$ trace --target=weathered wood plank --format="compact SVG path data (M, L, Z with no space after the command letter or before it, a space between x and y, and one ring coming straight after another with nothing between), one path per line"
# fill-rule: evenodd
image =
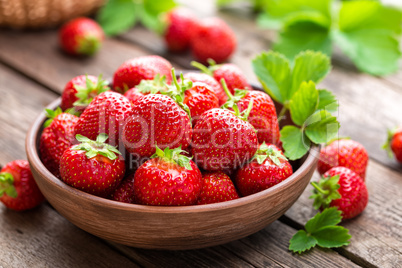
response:
M165 267L190 267L195 266L206 267L210 266L217 267L240 267L251 265L257 267L358 267L349 260L344 258L334 251L317 248L312 250L309 254L295 255L288 251L289 241L296 230L278 221L276 221L259 232L243 239L220 246L198 250L165 252L167 251L155 251L134 249L115 244L112 245L126 254L133 257L139 264L148 267L153 267L157 265ZM157 258L157 263L154 262Z
M98 54L90 58L80 58L68 56L62 53L58 47L57 38L57 31L30 32L25 32L5 31L0 34L0 61L14 68L49 88L58 92L62 92L65 84L72 78L79 75L86 74L98 75L103 74L104 78L111 79L115 71L125 60L144 55L150 54L150 52L134 45L118 41L114 39L107 39Z
M123 267L137 267L134 263L118 253L112 250L98 239L80 230L67 221L48 205L44 204L38 208L24 213L13 212L0 205L0 248L0 266L15 267L29 266L38 267L110 267L116 265ZM0 131L0 165L2 166L8 162L17 159L25 159L25 134L33 120L56 95L28 81L0 64L0 107L0 120L2 124Z
M364 266L371 264L380 267L402 267L402 218L402 201L400 191L402 188L402 174L391 170L374 161L370 161L368 168L366 182L369 193L369 202L364 212L356 218L344 222L343 225L350 230L352 236L351 243L348 247L341 249L339 252L358 263ZM287 211L285 215L296 222L303 224L316 213L312 206L313 201L307 197L309 197L313 188L310 184L306 190L295 204ZM318 181L319 177L316 173L312 180Z

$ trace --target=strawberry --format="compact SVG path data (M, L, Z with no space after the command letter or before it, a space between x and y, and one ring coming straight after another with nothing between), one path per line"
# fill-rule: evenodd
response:
M228 25L224 21L219 18L209 18L202 20L199 24L199 26L194 29L194 33L192 38L191 47L195 58L202 62L202 63L206 63L209 58L213 59L215 62L219 63L223 62L229 58L232 54L236 48L236 38L234 33Z
M81 143L71 147L64 152L60 160L60 172L62 181L75 188L94 195L104 197L108 197L116 188L124 177L125 169L125 162L119 151L114 147L104 142L109 138L105 133L101 133L96 139L96 142L78 134L75 138Z
M69 54L74 55L92 55L100 49L101 45L104 40L105 36L103 31L99 24L93 20L85 17L81 17L72 20L63 25L59 32L59 42L62 49Z
M243 73L238 66L230 63L224 64L216 64L214 60L210 59L207 61L210 65L208 68L200 63L193 61L191 64L195 67L199 68L203 72L215 78L216 81L220 81L224 79L229 90L231 94L234 94L235 89L242 89L251 90L252 88L248 82L246 77Z
M131 112L132 106L129 100L121 94L112 91L108 91L96 96L81 115L75 127L75 135L79 134L94 140L101 133L106 133L109 137L108 143L112 145L118 145L120 137L120 130L125 120Z
M242 196L247 196L267 189L283 181L293 174L292 167L285 156L283 154L275 145L262 143L259 148L249 163L240 168L236 174L235 181L237 187Z
M138 157L149 157L155 153L155 144L164 150L167 146L172 149L180 146L184 149L188 147L191 140L192 134L191 122L189 116L173 99L168 96L157 94L149 94L137 100L133 105L132 111L128 117L123 127L123 132L122 139L127 150Z
M164 33L164 39L167 46L170 51L175 52L182 52L189 48L191 39L195 28L198 26L198 20L195 15L192 11L184 8L175 8L167 13L165 18L167 26Z
M219 105L223 104L227 101L227 97L224 91L218 81L217 81L212 77L208 75L203 73L190 72L185 74L184 73L184 78L193 82L199 82L207 84L214 93L215 93L219 100ZM178 81L181 82L181 80Z
M183 103L184 109L189 111L192 119L192 123L194 126L202 113L213 108L219 108L219 101L216 95L210 88L207 84L202 83L198 82L193 83L192 81L184 79L183 74L181 74L181 83L179 84L176 78L174 69L172 69L172 75L174 84L165 91L160 93L171 97L179 103Z
M169 206L190 205L195 205L201 192L202 174L193 161L181 154L182 150L178 148L172 150L167 148L163 151L156 146L156 152L148 161L141 165L135 174L134 181L135 202L140 204L149 205Z
M258 145L257 135L251 124L246 121L247 113L243 118L240 114L235 104L235 112L218 108L212 109L202 114L193 131L192 152L201 168L212 171L216 170L233 169L239 167L250 159L256 152Z
M275 106L269 95L261 91L251 90L242 90L236 89L235 95L230 94L224 79L221 79L222 87L225 91L229 99L222 107L225 108L232 108L234 104L237 104L240 112L246 111L251 101L254 103L248 117L248 121L256 130L259 143L264 143L274 144L278 146L280 145L280 135L279 126Z
M345 167L335 167L325 172L319 183L311 182L315 189L312 196L309 198L314 198L314 207L317 209L324 209L328 207L337 207L342 213L342 219L350 219L360 214L365 208L368 202L368 192L365 183L361 177L351 170Z
M155 94L161 91L166 91L167 87L165 81L166 80L165 75L161 77L158 73L153 80L141 80L140 84L130 89L124 93L124 96L128 98L130 101L132 103L143 96L149 94Z
M150 80L154 79L157 74L159 74L166 77L166 83L170 84L172 79L171 74L172 65L167 60L159 56L155 55L150 56L145 56L139 57L129 60L125 62L115 71L113 81L113 86L114 90L121 93L125 93L129 89L134 87L139 84L143 80Z
M18 211L22 211L34 208L43 202L45 199L38 187L32 175L28 161L24 160L16 160L6 164L0 171L0 201L8 208Z
M384 148L388 152L390 157L392 158L393 157L393 153L396 159L399 163L402 163L402 126L391 131L390 129L388 132L388 138L386 142L383 146L383 150Z
M321 148L319 160L317 166L318 171L321 175L330 169L334 167L341 166L346 167L350 169L356 173L364 180L369 157L367 152L363 146L359 143L353 140L347 139L342 139L338 140L335 140L325 147Z
M134 173L133 173L123 180L112 194L111 199L117 201L125 203L134 203Z
M78 117L74 115L66 113L62 113L61 109L59 108L54 111L46 108L47 115L50 119L46 121L44 125L45 127L41 135L40 140L39 149L40 153L40 157L43 163L48 170L54 175L60 179L59 167L60 163L60 159L65 150L66 150L72 146L75 140L74 133L74 127L78 121Z
M95 96L110 89L107 81L102 79L102 74L98 78L91 75L80 75L72 79L66 84L61 97L61 109L64 111L71 108L75 107L75 110L82 112Z
M222 202L231 200L239 198L239 196L234 185L229 176L221 171L214 172L208 172L203 175L202 182L202 188L197 204L206 204Z

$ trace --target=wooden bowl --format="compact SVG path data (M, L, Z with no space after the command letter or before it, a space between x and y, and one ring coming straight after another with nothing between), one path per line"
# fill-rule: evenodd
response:
M62 215L78 227L98 237L115 242L130 246L151 249L178 250L202 248L222 244L245 237L262 229L285 213L299 197L309 183L315 169L319 154L317 146L312 147L306 157L300 161L292 163L295 171L293 175L284 181L273 187L253 195L226 202L213 204L175 207L161 207L122 203L94 196L71 187L67 185L50 173L41 162L38 152L38 145L45 116L43 112L35 121L28 132L26 139L26 151L33 175L40 189L52 206ZM60 105L60 98L49 105L48 109L54 109Z

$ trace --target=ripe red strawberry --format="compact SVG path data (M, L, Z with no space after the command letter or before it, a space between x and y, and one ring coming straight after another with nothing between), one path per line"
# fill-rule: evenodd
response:
M120 130L122 127L125 120L131 112L132 106L129 100L121 94L112 91L108 91L96 96L81 115L75 127L75 134L79 134L94 140L101 133L106 133L109 137L108 143L112 145L118 145L120 137Z
M169 87L166 91L160 93L167 95L171 97L178 103L183 103L183 109L189 111L192 120L192 124L195 125L202 113L213 108L219 108L219 101L216 95L210 88L207 84L198 82L193 83L192 81L184 79L183 74L181 74L181 79L180 85L177 80L174 69L172 69L173 85Z
M279 126L275 106L269 95L263 92L254 90L249 91L247 90L238 90L237 88L234 96L229 91L224 80L222 80L222 85L229 99L222 107L227 108L232 108L234 104L237 104L240 112L246 111L252 100L253 103L252 108L249 113L248 121L256 130L259 143L263 143L274 144L278 146L280 145L280 135Z
M161 77L158 73L153 80L141 80L140 84L130 89L124 93L124 96L128 98L129 99L131 103L133 103L138 99L148 94L155 94L160 92L161 91L165 91L167 90L167 86L165 82L166 79L164 75Z
M91 75L80 75L72 79L66 84L61 97L61 109L64 111L70 108L76 107L75 108L76 111L82 112L86 107L93 99L95 97L101 93L111 89L108 86L108 82L102 79L102 74L98 78Z
M63 25L59 32L59 41L60 45L64 51L70 54L75 55L92 55L100 49L101 45L104 40L105 36L103 31L99 24L93 20L85 17L81 17L72 20Z
M38 187L32 175L29 164L26 160L16 160L6 164L0 171L0 201L7 207L17 211L21 211L31 209L42 203L45 199Z
M189 48L191 39L195 28L198 26L198 20L195 15L192 11L184 8L176 8L167 13L166 18L166 22L167 26L164 33L164 39L167 46L170 51L175 52L182 52Z
M219 63L223 62L229 58L232 54L236 48L236 38L234 33L228 25L224 21L219 18L209 18L202 20L198 27L194 29L194 34L192 39L191 46L195 58L202 62L202 63L206 63L209 58L213 59L215 62Z
M135 202L140 204L149 205L169 206L192 205L196 204L201 191L202 176L200 171L192 160L180 154L183 151L179 148L171 150L167 148L163 151L156 147L156 152L151 159L144 163L135 173L134 182Z
M393 153L398 162L402 164L402 127L399 127L392 131L388 131L388 138L386 142L383 146L383 149L387 150L391 158L393 157Z
M199 82L204 83L210 86L211 90L215 93L219 100L219 105L223 104L227 101L227 97L219 82L217 81L212 77L208 75L203 73L190 72L185 74L184 75L184 79L187 79L193 82ZM181 81L180 79L179 82Z
M246 162L254 155L257 149L258 145L257 135L252 125L243 119L239 119L240 113L218 108L214 108L202 114L193 131L192 152L199 166L206 170L215 170L234 169Z
M66 113L62 113L61 109L59 108L54 111L46 109L46 113L50 119L45 122L45 127L41 135L40 140L39 148L40 152L40 157L43 163L48 170L54 175L60 179L59 164L60 166L60 159L65 150L66 150L72 146L75 140L74 133L74 127L78 121L78 117L74 115Z
M114 147L104 142L109 138L106 134L102 133L96 138L96 142L78 134L75 138L81 143L70 148L64 152L60 160L60 172L62 181L75 188L91 194L103 197L107 197L111 195L124 177L125 169L125 162L119 151Z
M239 169L235 177L235 181L237 188L242 196L247 196L267 189L283 181L293 174L292 167L282 152L275 145L262 143L251 161Z
M197 204L206 204L222 202L231 200L239 198L239 196L234 185L229 176L221 171L215 172L208 172L203 175L202 182L202 188Z
M353 140L347 139L339 139L341 140L336 140L321 149L318 163L317 167L318 171L321 175L330 169L334 167L341 166L346 167L350 169L356 173L364 180L369 157L367 152L363 146L359 143Z
M123 180L112 194L111 199L117 201L127 203L134 203L134 176L135 174L133 173Z
M342 219L350 219L360 214L365 208L368 202L368 192L363 179L351 170L345 167L334 167L326 172L318 183L312 181L312 185L315 187L314 194L309 198L314 198L314 207L317 209L324 209L328 207L337 207L342 213Z
M145 56L139 57L129 60L125 62L118 68L114 74L113 82L113 86L114 90L123 93L129 89L139 84L143 80L150 80L154 79L157 74L159 74L166 77L166 83L170 84L172 78L171 73L172 66L167 60L159 56L155 55Z
M251 90L252 88L248 82L246 77L243 73L238 66L230 63L222 64L216 64L214 60L211 59L207 61L210 65L208 68L200 63L194 61L191 63L193 66L198 68L205 73L215 78L216 81L220 81L224 79L229 90L231 94L234 94L235 89L240 89Z
M132 111L124 124L122 137L124 145L129 152L139 157L149 157L155 153L155 145L163 149L167 147L172 148L176 148L180 146L184 149L188 147L192 136L192 131L190 119L187 113L170 97L159 94L149 94L137 100L133 105Z

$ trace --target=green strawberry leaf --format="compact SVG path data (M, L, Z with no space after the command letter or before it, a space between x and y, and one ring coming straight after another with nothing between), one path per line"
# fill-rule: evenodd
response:
M293 122L298 126L302 126L309 117L314 113L318 106L318 92L316 88L315 89L315 84L311 81L307 82L303 82L300 86L299 90L294 94L290 101L289 105L291 117Z
M319 110L309 117L304 124L305 126L305 133L310 140L316 144L324 144L337 137L340 126L340 124L335 116L331 115L328 111L324 110Z
M385 75L393 73L398 70L399 65L398 64L401 54L399 46L399 42L392 31L384 29L359 29L354 31L344 32L338 31L334 32L334 37L341 49L356 65L359 69L373 75Z
M285 55L288 59L294 59L296 55L305 50L321 51L329 56L332 54L332 46L330 36L328 29L314 23L306 21L300 21L288 26L285 30L281 31L279 35L279 39L274 43L274 50Z
M334 248L339 247L350 244L349 238L350 240L351 236L349 233L349 230L341 226L328 226L326 227L320 229L320 230L313 233L314 238L316 239L317 243L320 247L329 248Z
M305 224L305 230L309 233L314 233L327 226L334 226L340 223L342 218L340 213L343 213L336 208L332 207L332 208L325 209L322 213L319 213Z
M322 213L318 213L306 223L305 230L300 230L294 235L290 241L289 250L300 254L301 253L317 245L321 247L328 248L339 247L350 244L350 237L348 229L341 226L337 226L342 220L341 212L334 208L327 208Z
M295 61L293 69L292 82L292 87L290 95L291 96L299 89L302 82L307 82L311 80L316 84L322 81L330 71L331 67L330 58L325 54L318 52L308 50L300 53L295 57Z
M325 110L331 113L333 113L337 111L339 105L335 95L331 92L327 90L323 89L319 89L318 92L319 96L319 100L317 110Z
M108 81L102 79L102 74L100 74L97 79L97 83L94 83L86 74L86 86L84 87L74 85L74 87L77 91L78 92L74 95L79 99L73 103L74 107L79 106L87 106L93 99L94 95L96 96L100 94L109 90Z
M300 128L293 126L284 126L280 132L281 137L280 138L282 142L286 157L291 160L295 160L300 158L306 154L310 148L311 142L303 132Z
M139 5L135 1L129 0L109 0L100 10L97 15L97 19L104 31L106 35L112 36L124 32L128 30L135 25L137 18L138 20L139 15L137 11Z
M250 162L255 159L257 160L257 163L261 165L268 157L278 166L282 163L280 163L280 159L287 161L287 158L283 155L281 151L269 146L264 142L259 146L259 147L253 157L250 161Z
M316 246L317 242L317 240L312 236L307 233L303 230L299 230L291 239L290 241L289 250L293 251L293 252L301 254L301 253L310 249L315 246Z
M254 72L258 78L264 89L270 96L278 102L283 104L288 98L288 94L291 84L291 73L290 64L288 60L282 55L272 51L264 52L256 56L252 61L252 65Z
M62 109L59 107L58 106L55 110L47 109L45 109L45 113L48 119L44 122L43 127L45 128L49 126L57 116L63 113Z

